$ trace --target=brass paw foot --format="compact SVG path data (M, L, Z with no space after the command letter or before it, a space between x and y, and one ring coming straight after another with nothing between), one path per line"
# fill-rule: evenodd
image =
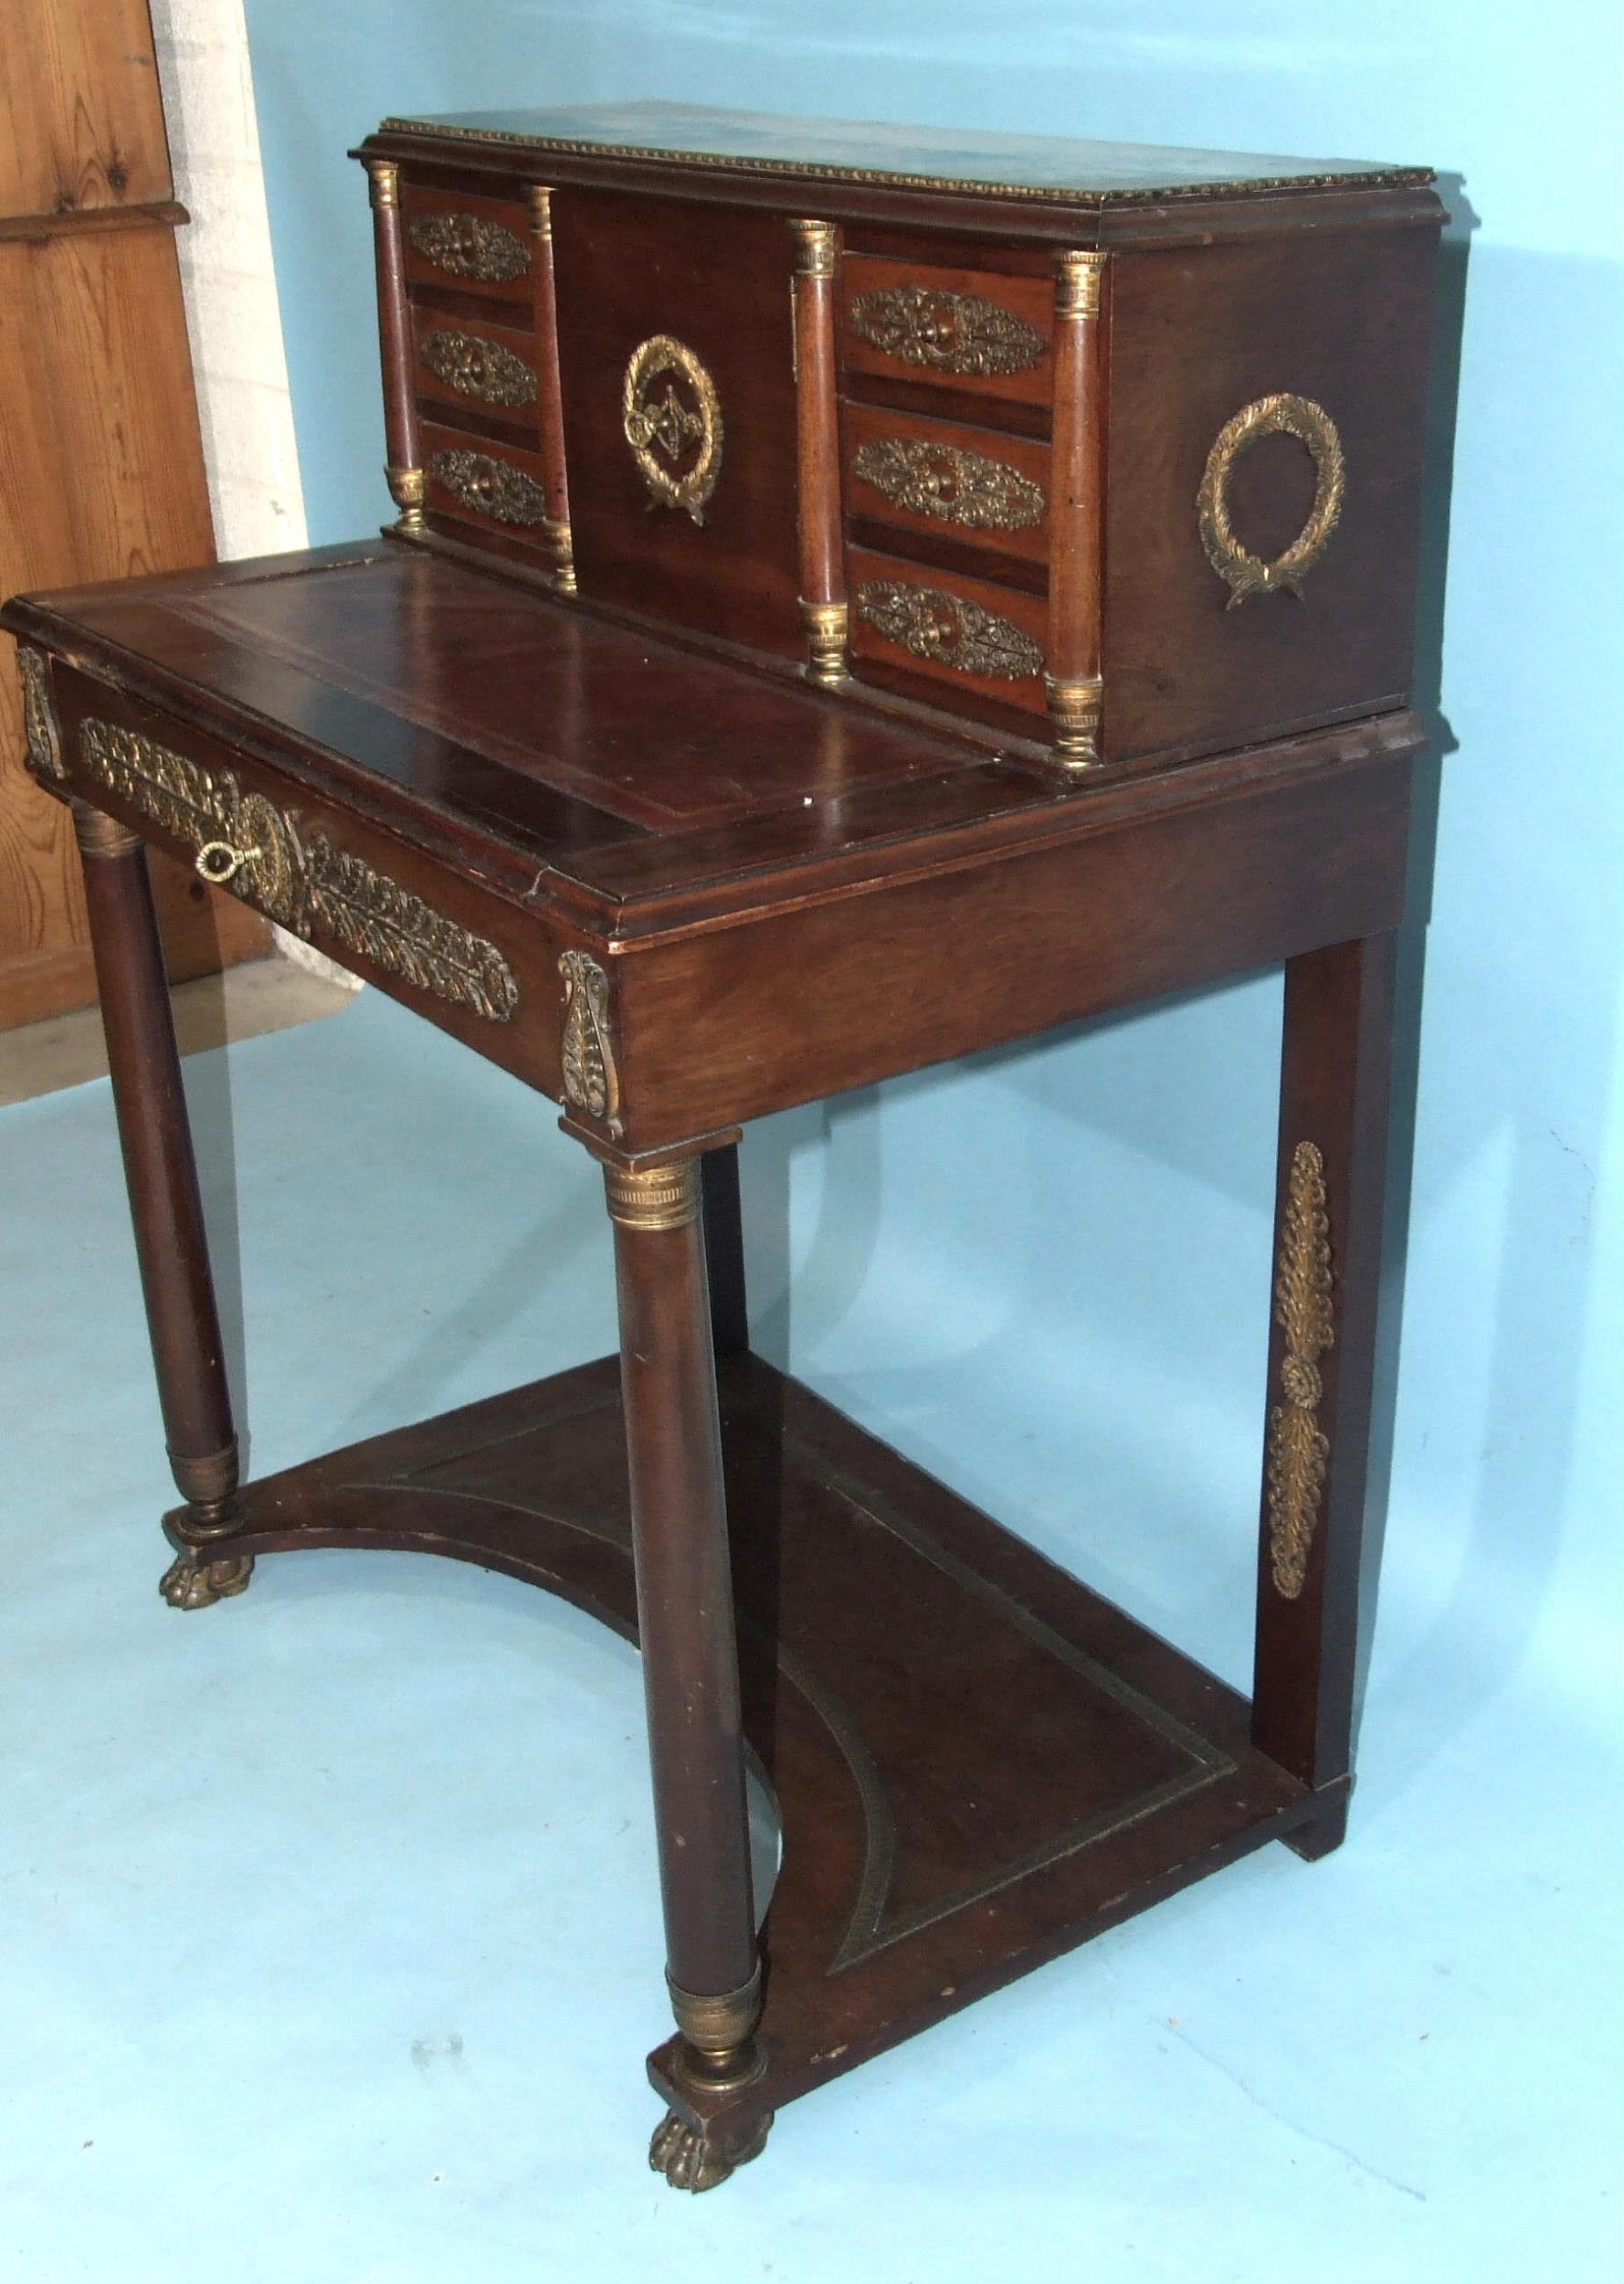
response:
M669 2185L696 2193L719 2185L738 2167L759 2155L765 2143L775 2113L766 2110L737 2140L722 2141L687 2124L674 2113L669 2113L652 2137L649 2160L651 2169L664 2174Z
M210 1559L201 1553L183 1553L173 1562L161 1580L160 1591L166 1602L176 1609L195 1610L244 1591L249 1582L255 1563L252 1554L225 1555Z

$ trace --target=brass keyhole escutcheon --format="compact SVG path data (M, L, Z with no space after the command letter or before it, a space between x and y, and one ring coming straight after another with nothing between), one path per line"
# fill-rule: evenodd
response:
M627 363L623 382L623 430L654 504L680 508L700 526L720 473L724 435L720 400L711 375L695 353L673 336L657 333L639 344Z
M200 877L211 885L227 886L246 864L263 855L259 848L237 849L224 841L207 841L198 849L195 861L195 869Z
M1210 564L1231 590L1226 608L1233 609L1252 596L1285 590L1300 597L1302 583L1323 552L1340 518L1345 482L1345 467L1338 431L1323 407L1299 395L1281 394L1254 400L1224 426L1208 454L1197 501L1200 535ZM1308 449L1314 464L1317 488L1309 515L1296 540L1270 562L1249 551L1233 533L1229 515L1228 487L1237 460L1249 445L1277 432L1293 436Z

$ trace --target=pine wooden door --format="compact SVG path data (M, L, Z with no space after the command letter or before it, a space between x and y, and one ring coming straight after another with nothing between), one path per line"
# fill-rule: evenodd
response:
M210 562L214 545L174 233L185 213L174 203L146 0L0 0L0 593L60 587ZM95 1000L78 860L66 810L37 790L22 768L21 712L13 645L0 638L0 1030ZM269 948L264 923L174 866L153 860L170 973L177 981Z

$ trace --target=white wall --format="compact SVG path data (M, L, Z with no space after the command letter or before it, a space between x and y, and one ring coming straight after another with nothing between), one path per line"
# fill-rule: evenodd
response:
M177 237L217 549L223 558L238 558L302 547L307 534L271 248L242 0L152 0L152 16L176 190L193 219Z

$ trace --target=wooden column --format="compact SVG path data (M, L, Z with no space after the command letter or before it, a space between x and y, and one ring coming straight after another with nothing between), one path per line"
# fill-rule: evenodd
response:
M179 1530L185 1545L162 1582L165 1598L177 1607L197 1608L244 1590L252 1571L252 1556L210 1555L210 1545L229 1535L237 1475L237 1450L176 1040L144 850L137 835L77 799L73 806L112 1086L148 1325L171 1467L190 1510Z
M1290 1842L1305 1856L1326 1854L1344 1835L1350 1776L1362 1539L1382 1247L1390 1079L1395 936L1382 935L1302 956L1286 966L1274 1297L1261 1524L1252 1738L1259 1749L1327 1796L1324 1815Z
M1102 692L1101 663L1104 446L1104 384L1102 292L1106 257L1097 252L1067 250L1056 255L1053 431L1051 454L1049 627L1046 685L1058 758L1069 768L1085 768L1099 762Z
M577 592L568 492L559 357L550 186L533 185L529 193L533 240L533 301L542 456L548 502L547 534L554 555L554 584L559 593L573 596Z
M848 607L843 569L835 317L835 287L839 239L834 224L799 218L791 224L797 246L794 288L794 337L796 382L799 565L802 615L807 630L809 680L836 686L847 677Z
M423 527L426 480L421 451L413 371L413 327L406 288L405 256L399 202L398 167L391 161L372 160L367 163L374 227L379 329L385 417L386 477L391 495L401 511L398 528L410 532Z
M691 1159L644 1168L605 1168L606 1199L615 1231L624 1400L638 1612L671 2002L683 2041L683 2070L696 2082L715 2088L748 2084L765 2066L753 2038L761 2002L751 1873L741 1709L699 1167Z

